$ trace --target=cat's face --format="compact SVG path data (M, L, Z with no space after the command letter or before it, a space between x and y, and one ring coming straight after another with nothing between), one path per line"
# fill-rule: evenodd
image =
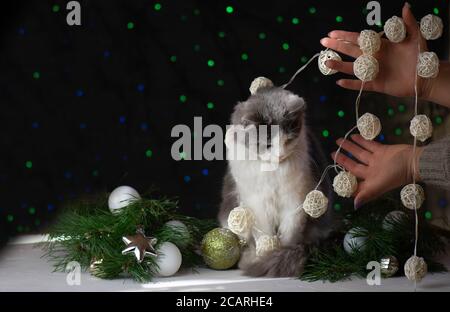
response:
M241 102L236 106L231 120L234 125L241 125L246 128L256 127L257 131L258 154L262 154L270 152L274 149L278 149L277 153L281 159L290 153L295 147L302 129L304 117L303 117L306 106L303 99L289 91L279 88L264 89L249 97L247 101ZM267 131L259 131L261 125L267 126Z

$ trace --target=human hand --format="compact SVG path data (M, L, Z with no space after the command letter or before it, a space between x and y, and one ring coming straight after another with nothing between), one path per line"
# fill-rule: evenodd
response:
M354 195L355 196L354 203L356 209L365 203L378 197L391 190L413 182L413 167L415 164L415 180L419 182L418 167L418 161L423 148L416 146L416 153L413 155L413 146L404 144L392 145L386 145L373 141L366 140L359 135L352 135L351 138L355 143L348 140L345 141L341 138L336 141L339 146L342 142L342 149L352 154L357 161L341 153L336 156L336 152L331 153L331 157L339 164L358 178L358 187Z
M416 70L418 47L417 40L420 40L421 51L427 51L426 42L421 35L416 20L411 11L408 3L405 4L402 10L402 15L406 28L407 36L404 41L397 43L393 43L384 38L381 38L381 49L374 55L379 63L379 72L377 76L373 81L365 82L363 90L379 92L398 97L414 96L414 89ZM357 43L359 33L339 30L334 30L329 33L329 37L324 38L320 41L323 46L352 57L356 58L362 54ZM331 68L346 74L354 75L353 70L353 62L348 62L328 60L326 65ZM418 96L422 98L427 98L430 92L432 79L425 79L418 77ZM344 88L355 90L359 90L362 82L357 79L342 79L337 81L338 85Z

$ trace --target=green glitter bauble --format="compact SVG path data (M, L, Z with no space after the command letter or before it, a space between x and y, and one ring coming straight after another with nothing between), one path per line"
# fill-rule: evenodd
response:
M224 228L215 228L206 234L202 240L201 249L204 261L211 268L219 270L227 269L233 267L240 258L240 241L238 236L229 230Z

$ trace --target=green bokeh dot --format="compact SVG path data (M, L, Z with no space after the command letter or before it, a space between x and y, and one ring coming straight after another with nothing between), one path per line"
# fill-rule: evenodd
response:
M225 36L225 32L221 31L218 33L218 35L220 38L224 38Z
M214 107L214 103L212 102L208 102L207 105L208 110L209 109L213 109Z
M14 216L10 214L8 215L7 216L7 221L9 222L13 222L14 220Z
M207 61L207 65L210 67L214 67L215 63L215 61L211 59L210 59Z
M440 116L436 116L435 119L436 124L441 124L443 121L442 117Z
M315 7L310 7L308 10L310 14L315 14L317 11Z
M33 215L37 212L36 211L35 207L29 207L28 212L29 214Z
M396 128L394 131L395 135L399 136L402 135L403 132L401 128Z
M153 154L152 150L148 149L147 149L145 153L146 157L151 158Z
M60 8L60 6L56 4L52 6L52 11L56 13L57 12L59 12Z
M399 112L404 112L406 110L406 106L403 104L399 104L398 109Z
M225 9L228 14L232 14L234 12L234 8L231 6L227 6L226 9Z
M243 61L247 61L248 59L249 58L247 53L243 53L241 54L241 58Z
M335 203L333 206L335 210L335 211L339 211L343 208L342 207L340 203Z
M185 103L187 100L187 96L185 95L180 95L179 100L181 101L179 102Z
M161 10L162 6L160 3L155 3L154 5L154 9L157 11Z
M439 8L435 7L433 10L434 14L438 15L439 13Z
M285 42L285 43L282 44L283 51L284 50L288 50L289 48L289 44Z
M127 27L129 30L134 29L135 26L133 22L128 22L127 25Z
M425 218L428 220L432 219L432 212L430 211L426 211L425 214Z
M337 114L338 116L342 118L343 116L344 118L345 112L343 110L339 110Z
M224 80L220 79L218 80L217 81L217 85L222 87L222 85L223 87L225 83Z
M92 174L94 177L98 177L99 175L99 171L97 170L93 170Z
M341 23L339 22L343 22L343 17L341 16L336 16L336 22Z
M260 37L258 38L262 40L266 39L267 36L266 35L264 32L260 32L262 33L259 33L258 37Z
M33 166L33 165L32 161L26 161L25 166L27 169L31 169Z
M33 78L35 79L39 79L40 77L40 72L36 71L34 72L33 73Z
M276 19L278 23L282 23L284 19L283 18L282 16L277 16Z
M174 55L173 54L170 58L170 61L174 63L175 62L177 61L177 57Z
M322 136L326 138L329 137L329 131L325 129L322 131Z
M392 108L388 108L388 112L387 110L388 116L393 116L395 113L394 109Z
M292 24L297 25L298 25L300 21L299 18L295 17L293 18L292 19Z

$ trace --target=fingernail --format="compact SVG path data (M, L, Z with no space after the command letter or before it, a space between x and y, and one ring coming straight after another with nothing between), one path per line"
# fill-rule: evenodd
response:
M320 41L321 44L325 46L327 44L328 40L327 38L322 38Z
M336 84L340 86L341 84L341 80L338 80L337 79Z
M411 8L411 6L409 2L405 2L404 5L405 7L410 8Z
M360 203L355 201L354 204L354 209L357 210L361 207L361 204Z

